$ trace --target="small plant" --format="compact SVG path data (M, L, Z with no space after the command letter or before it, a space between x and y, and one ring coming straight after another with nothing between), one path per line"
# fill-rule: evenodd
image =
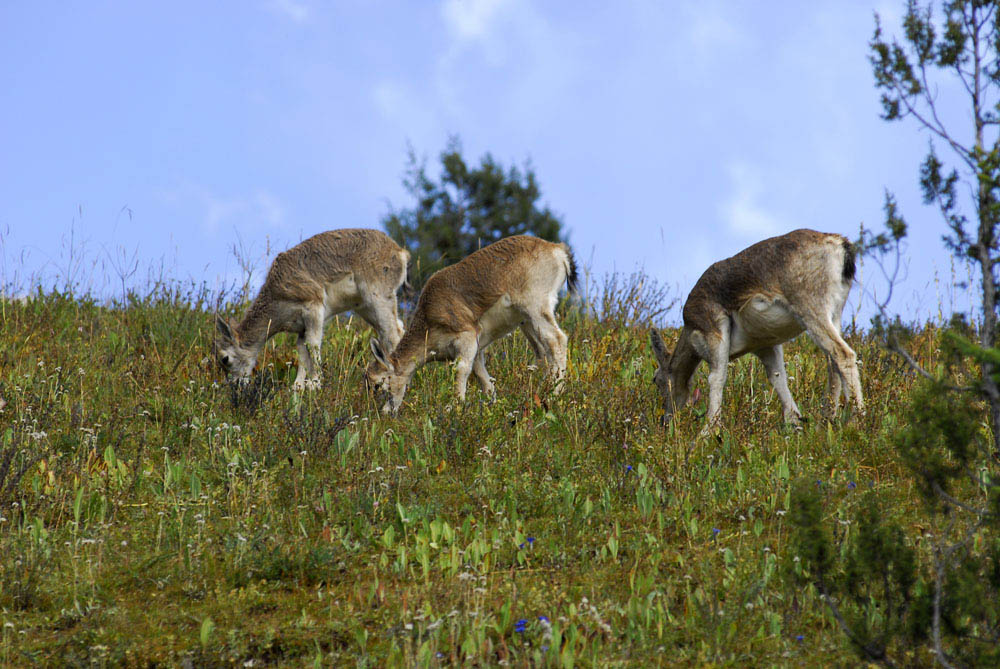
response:
M47 454L43 443L48 436L41 431L35 431L29 434L22 426L17 429L8 428L0 432L0 512L9 508L10 504L17 496L18 487L25 474ZM28 443L29 437L33 443L29 448Z
M44 557L41 551L32 549L24 539L20 538L14 541L5 542L3 551L0 551L0 609L8 609L16 611L26 611L34 608L41 602L40 585L44 562Z
M264 372L258 372L247 381L236 380L227 383L229 400L233 409L245 415L250 416L254 415L266 405L275 393L277 385L272 374Z
M293 405L285 409L281 415L281 420L290 439L290 445L297 452L305 451L312 457L326 457L336 442L338 435L351 421L351 416L342 416L331 419L328 411L323 407L310 405L302 401L297 406Z

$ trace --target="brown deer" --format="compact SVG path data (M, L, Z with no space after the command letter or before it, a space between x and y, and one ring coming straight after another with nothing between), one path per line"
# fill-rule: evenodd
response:
M373 326L379 336L393 346L402 337L403 325L397 316L396 292L405 282L410 254L380 231L368 229L343 229L320 233L277 255L258 294L240 324L216 316L217 336L215 342L216 358L230 380L245 379L249 376L266 341L278 332L292 332L298 335L299 366L293 388L297 390L320 387L320 350L324 326L336 314L350 309Z
M389 398L382 411L395 412L400 408L407 385L418 367L431 360L457 360L457 396L464 399L470 374L474 374L484 392L492 397L496 390L484 364L483 351L492 343L520 327L537 358L544 362L551 377L561 380L566 370L567 338L556 322L554 313L560 287L565 283L574 291L577 277L574 259L568 246L528 236L512 236L498 241L477 251L455 264L440 270L429 278L418 300L416 310L402 338L394 349L386 349L377 338L370 343L375 357L365 373L368 388L388 392Z
M750 352L763 362L770 382L781 401L785 420L797 424L802 416L788 388L782 345L805 330L828 358L828 389L833 413L838 407L841 395L861 413L864 408L856 355L841 336L840 321L855 273L855 253L849 241L840 235L802 229L767 239L709 267L694 286L683 308L683 328L673 353L669 354L657 330L651 332L652 345L659 367L653 379L663 397L664 423L669 422L675 410L683 407L688 400L690 380L702 359L709 364L709 402L705 432L716 426L719 418L728 362Z

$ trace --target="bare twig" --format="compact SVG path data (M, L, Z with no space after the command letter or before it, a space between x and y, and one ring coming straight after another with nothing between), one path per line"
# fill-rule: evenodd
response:
M953 497L944 491L936 481L932 483L932 488L937 495L945 502L963 510L967 511L979 517L985 516L989 512L984 509L978 509L968 505Z
M836 603L829 594L826 585L822 579L818 579L816 584L823 600L827 605L841 629L854 645L865 653L867 658L886 667L894 667L896 666L886 655L883 649L872 647L872 645L864 643L856 636L853 630L847 623L840 612Z

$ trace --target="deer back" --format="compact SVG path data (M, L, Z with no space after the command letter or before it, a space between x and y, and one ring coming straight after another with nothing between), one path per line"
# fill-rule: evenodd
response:
M717 330L716 319L722 314L736 313L753 295L783 296L791 303L812 295L819 296L827 294L831 288L853 279L853 254L846 239L839 235L801 229L761 241L728 258L712 264L698 280L684 305L683 318L685 326L706 332Z

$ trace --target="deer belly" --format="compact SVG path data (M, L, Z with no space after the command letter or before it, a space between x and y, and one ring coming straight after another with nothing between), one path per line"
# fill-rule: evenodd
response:
M338 279L324 284L324 305L329 318L345 310L359 306L361 301L358 287L353 274L346 274Z
M772 298L759 296L751 299L733 316L730 337L730 356L735 357L762 348L776 345L792 339L803 331L801 324L788 307L782 302Z
M513 307L509 296L505 295L499 300L482 315L478 322L481 334L491 341L495 340L507 335L519 326L524 319L523 315Z

